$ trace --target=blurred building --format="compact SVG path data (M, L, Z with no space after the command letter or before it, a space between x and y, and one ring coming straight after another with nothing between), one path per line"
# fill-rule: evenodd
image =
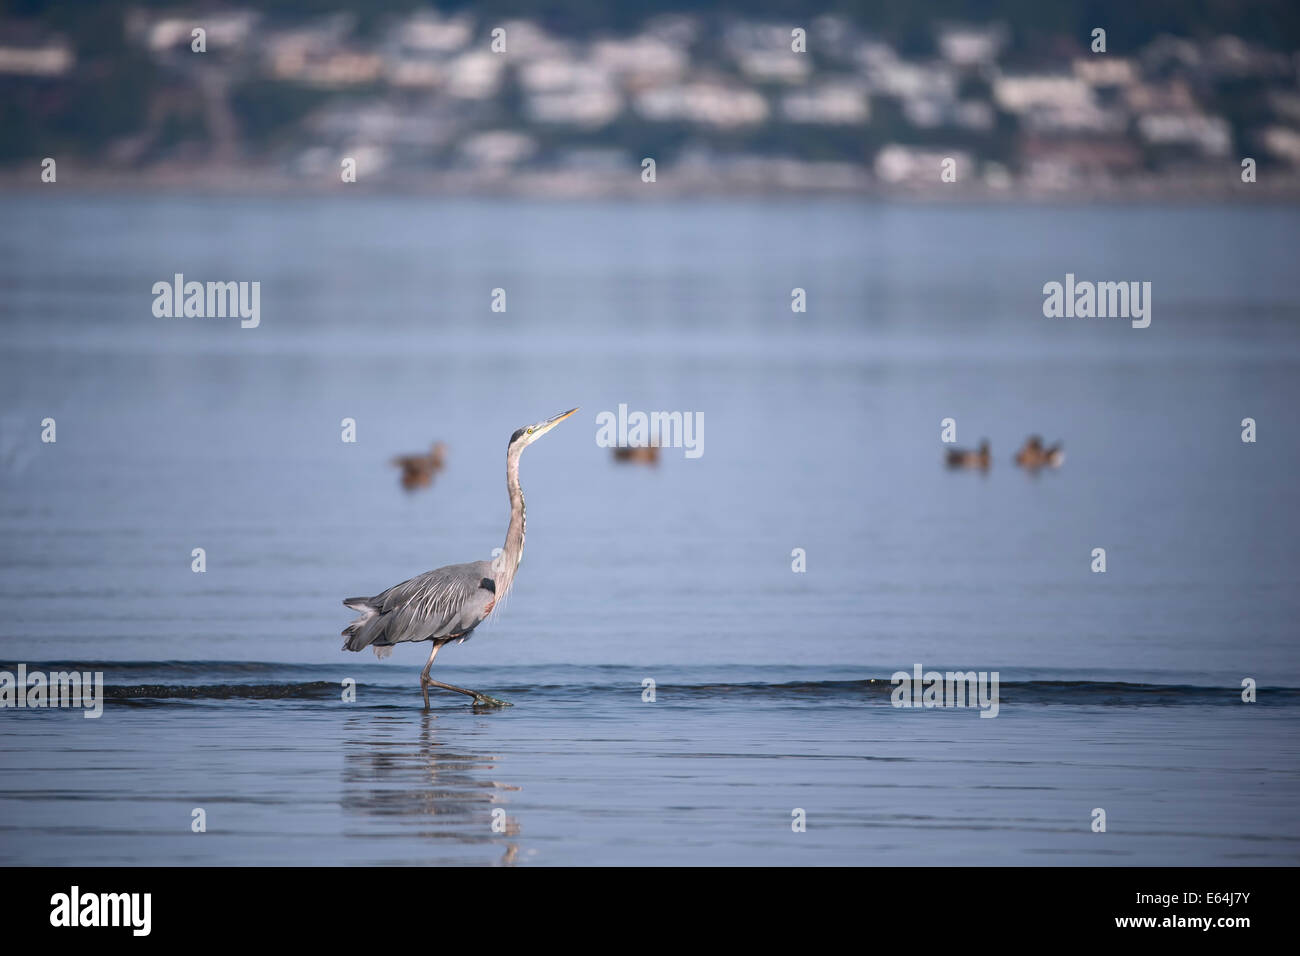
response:
M140 177L164 169L170 178L219 166L246 181L262 177L287 187L333 183L342 157L356 159L360 183L408 188L500 189L504 170L524 189L532 175L569 193L639 188L642 158L655 158L658 184L696 189L840 187L856 191L938 187L935 157L961 157L961 189L989 188L1006 195L1105 186L1203 190L1207 181L1233 187L1242 157L1254 158L1276 186L1300 177L1300 53L1227 34L1204 37L1157 35L1122 51L1092 54L1085 37L1025 35L1008 22L935 22L901 42L844 16L813 16L798 24L708 10L652 17L623 30L566 31L531 18L489 22L467 11L376 15L362 7L322 16L296 16L297 7L197 9L179 6L132 8L122 16L120 44L105 49L51 29L40 17L0 22L0 90L8 103L0 162L14 179L30 178L32 159L56 153L97 171ZM111 105L110 115L86 119L92 103ZM198 27L205 32L206 51L191 48Z

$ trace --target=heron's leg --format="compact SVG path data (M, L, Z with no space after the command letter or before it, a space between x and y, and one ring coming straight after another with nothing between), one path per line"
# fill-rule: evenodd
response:
M420 680L424 699L424 704L426 711L429 707L428 692L428 687L431 682L429 675L430 669L441 646L439 642L434 642L429 658L421 674Z
M452 691L472 697L476 706L501 707L513 706L508 702L495 698L485 694L428 678L424 683L428 685Z
M432 679L429 676L430 669L442 644L435 643L427 663L421 674L421 684L426 710L428 709L428 688L432 686L456 692L474 698L474 705L481 706L498 707L513 706L508 702L481 693Z

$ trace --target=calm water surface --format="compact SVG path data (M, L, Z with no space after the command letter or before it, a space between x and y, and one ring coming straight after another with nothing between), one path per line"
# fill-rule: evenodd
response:
M40 197L0 198L0 667L102 669L111 696L99 721L65 711L0 710L0 861L7 863L810 863L1300 863L1299 450L1294 413L1300 393L1300 212L1259 207L936 207L797 202L632 204ZM523 456L529 534L524 563L505 612L439 657L434 676L510 699L514 708L477 714L452 695L420 710L421 647L402 647L387 661L340 652L344 596L370 594L440 564L491 557L505 532L504 448L512 429L577 404L583 409ZM657 469L617 466L595 442L595 414L618 408L704 412L704 456L666 450ZM887 677L913 667L1000 671L1001 713L891 708ZM1041 287L1066 276L1153 283L1152 323L1043 319ZM262 323L153 317L151 286L180 272L190 279L260 281ZM388 458L446 440L450 464L427 492L403 494ZM986 475L944 471L938 423L954 417L962 446L991 438L995 464ZM1066 466L1034 478L1010 463L1028 433L1066 442ZM1259 703L1240 703L1242 678L1259 682ZM793 287L807 289L809 312L789 311ZM1242 418L1258 421L1258 443L1240 442ZM1094 547L1107 549L1107 574L1089 572ZM44 417L57 419L57 443L39 442ZM807 574L791 573L791 549L806 549ZM492 289L507 290L508 312L490 312ZM340 441L341 419L356 419L358 442ZM1095 807L1106 808L1108 833L1089 831ZM208 832L190 833L193 808L206 810ZM791 832L792 809L807 812L807 833ZM195 547L206 549L207 572L190 571Z

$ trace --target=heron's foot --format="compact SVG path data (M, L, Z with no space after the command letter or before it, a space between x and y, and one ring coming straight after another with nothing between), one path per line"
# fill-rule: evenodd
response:
M488 695L476 692L474 697L473 704L474 707L481 707L500 708L514 706L509 702L492 697Z

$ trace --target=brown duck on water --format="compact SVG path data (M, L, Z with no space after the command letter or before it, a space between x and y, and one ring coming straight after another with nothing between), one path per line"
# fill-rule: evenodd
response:
M657 465L659 458L659 446L655 445L647 446L616 446L612 450L615 461Z
M401 484L408 491L430 486L435 475L445 467L445 457L446 447L443 442L435 442L427 454L400 456L393 458L392 464L402 469Z
M1031 435L1015 456L1015 461L1017 465L1030 470L1036 470L1043 467L1056 468L1063 464L1064 456L1063 446L1060 442L1050 447L1044 447L1041 438L1036 435Z
M988 440L982 440L978 450L952 449L948 450L946 456L946 462L949 468L971 468L987 470L991 461L990 448Z

